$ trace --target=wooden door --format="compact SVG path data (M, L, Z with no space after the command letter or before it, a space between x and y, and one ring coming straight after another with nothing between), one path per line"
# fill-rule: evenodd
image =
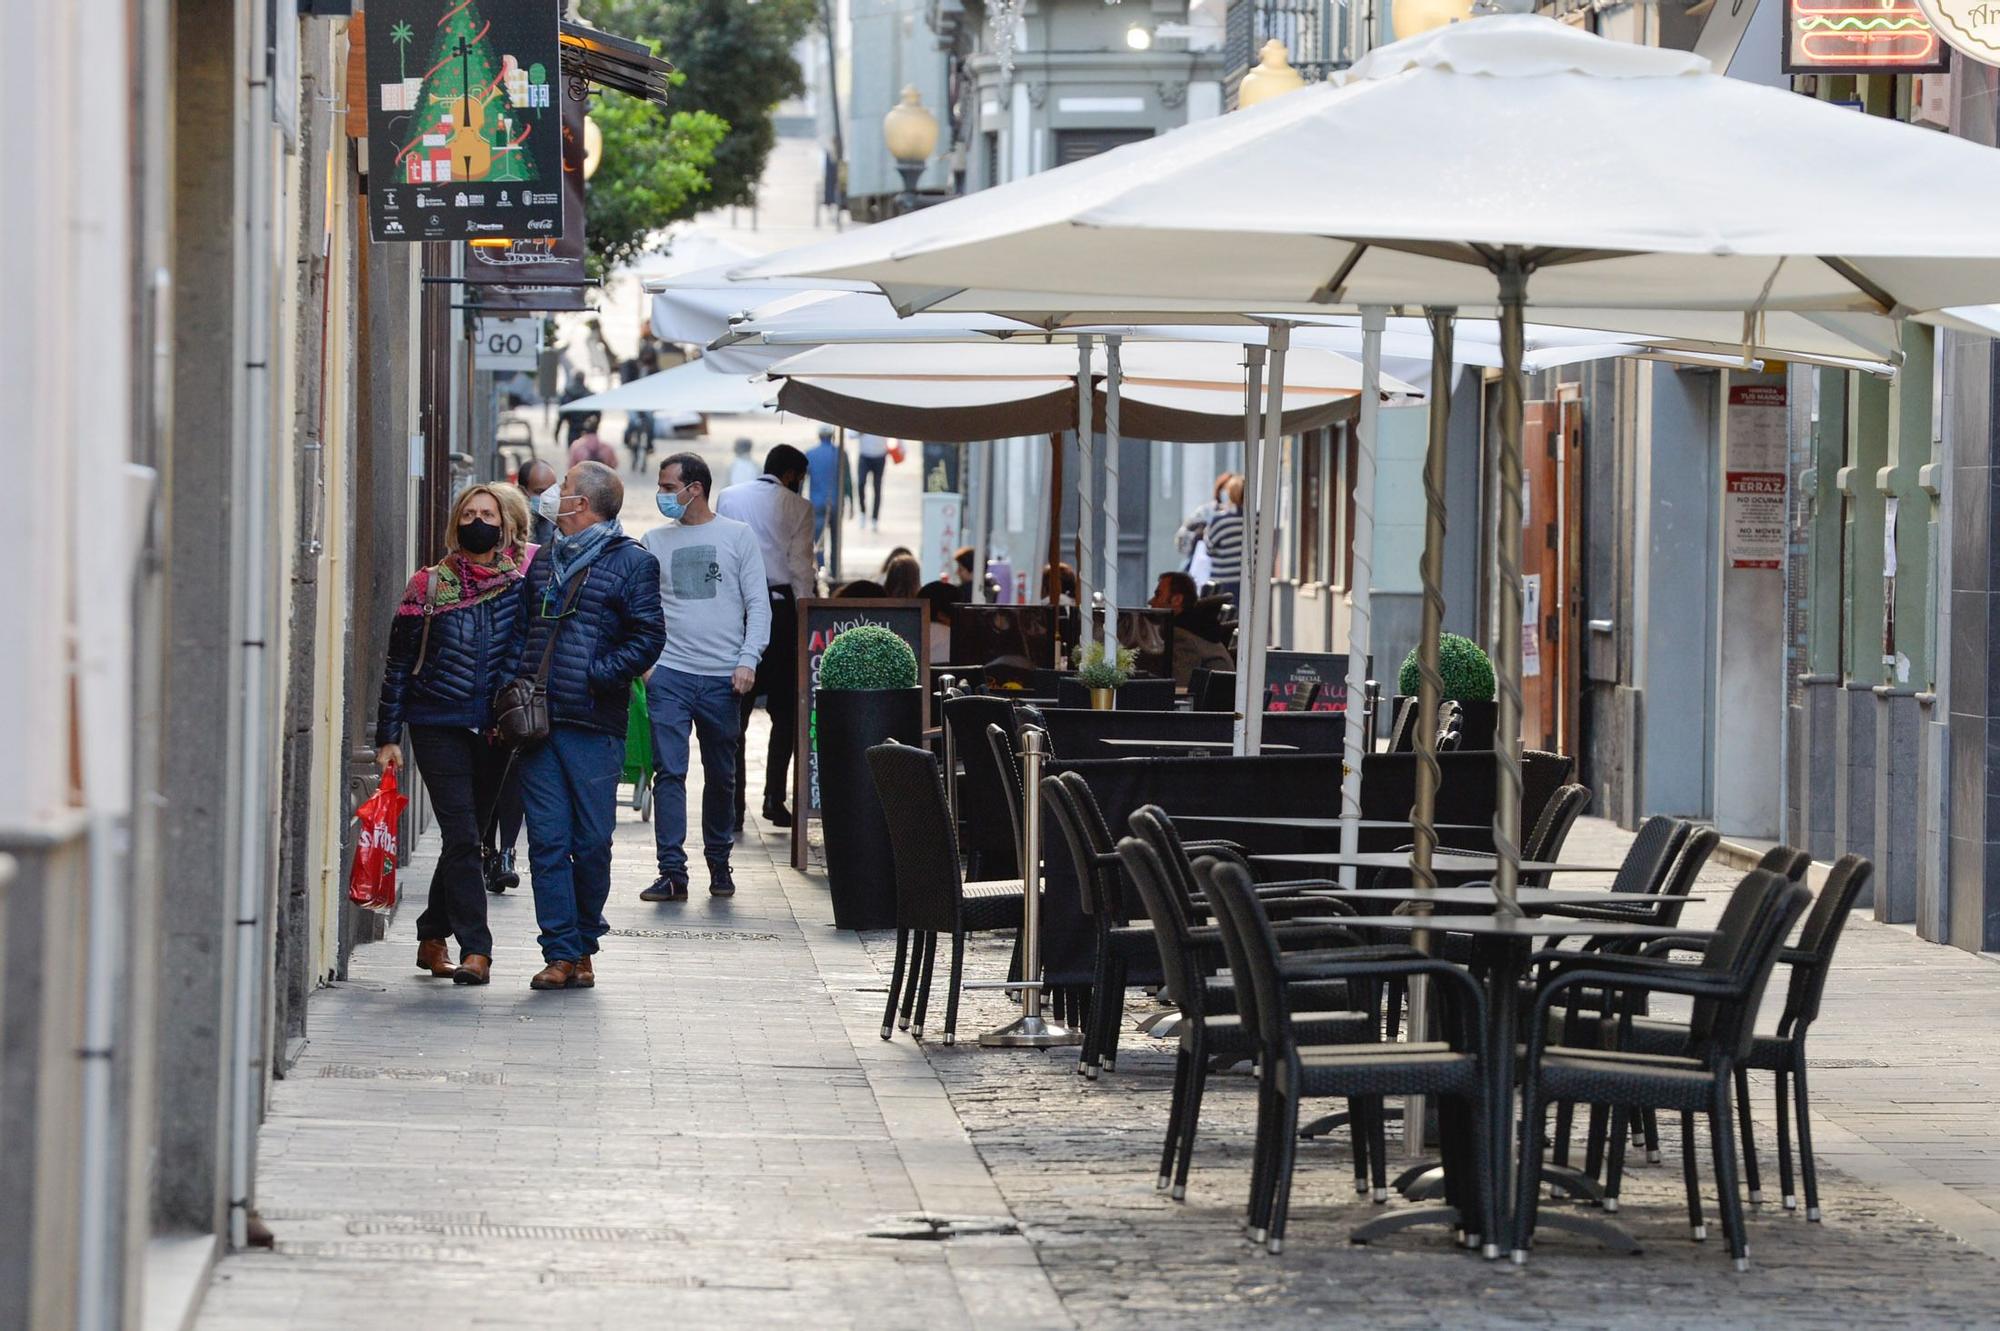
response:
M1523 438L1522 615L1523 744L1526 748L1560 751L1562 672L1552 630L1558 627L1551 615L1560 581L1562 502L1558 404L1540 401L1526 403Z

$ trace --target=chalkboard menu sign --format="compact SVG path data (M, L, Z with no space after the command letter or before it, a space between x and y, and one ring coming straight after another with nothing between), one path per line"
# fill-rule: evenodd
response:
M927 656L927 602L911 599L831 598L800 600L797 609L797 660L800 665L800 702L795 750L792 846L793 867L806 868L808 821L819 816L821 806L818 755L816 749L816 710L821 664L827 647L842 631L867 624L889 629L910 646L919 664L919 683L924 685ZM924 688L925 724L928 728L929 689Z
M1264 706L1267 711L1285 711L1346 712L1349 655L1341 654L1270 650L1265 656ZM1305 700L1315 684L1319 687L1308 710Z

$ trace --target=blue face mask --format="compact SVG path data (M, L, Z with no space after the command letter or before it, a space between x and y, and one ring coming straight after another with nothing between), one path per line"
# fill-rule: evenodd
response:
M679 493L671 494L661 492L656 495L656 504L662 515L671 520L679 521L686 515L687 507Z

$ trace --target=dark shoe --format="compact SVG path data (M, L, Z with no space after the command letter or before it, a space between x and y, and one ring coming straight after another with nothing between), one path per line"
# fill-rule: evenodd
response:
M451 977L455 983L465 985L487 985L490 981L491 958L480 954L466 954Z
M520 877L515 867L515 852L510 850L500 853L500 870L495 880L497 885L488 889L497 893L520 887Z
M785 807L782 801L765 803L761 814L765 820L778 827L790 827L792 823L792 817Z
M729 865L725 862L708 861L710 895L718 897L729 897L735 895L736 889Z
M550 962L529 981L531 990L545 991L565 989L573 986L577 970L576 963L568 960L555 960Z
M648 888L640 892L640 900L647 902L666 902L685 901L688 897L688 883L684 876L678 877L662 873Z
M575 974L570 987L581 988L593 988L595 982L593 960L589 955L575 963Z
M420 940L416 962L417 968L437 978L451 978L456 968L449 958L449 945L446 939Z

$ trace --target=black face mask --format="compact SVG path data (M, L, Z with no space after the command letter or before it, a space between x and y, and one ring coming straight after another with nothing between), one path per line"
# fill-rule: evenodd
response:
M463 551L473 554L485 554L496 548L500 542L502 530L499 526L475 519L459 525L457 529L458 544Z

